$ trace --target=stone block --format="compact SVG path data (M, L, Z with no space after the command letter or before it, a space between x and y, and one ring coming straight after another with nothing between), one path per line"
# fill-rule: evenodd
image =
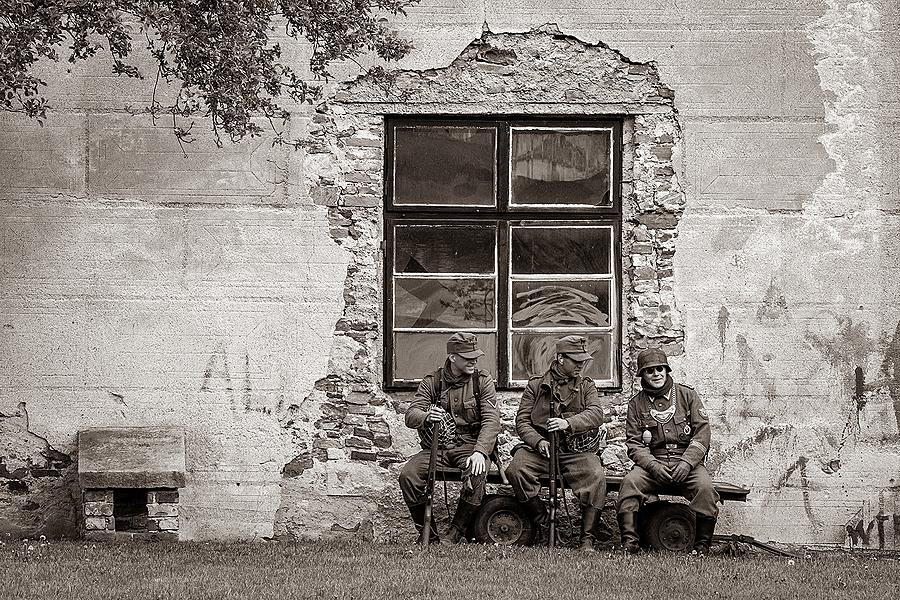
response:
M367 449L372 447L372 442L371 440L355 436L352 436L345 440L345 446L349 447Z
M172 427L145 427L141 428L102 428L81 430L78 434L78 464L79 480L83 488L136 488L183 487L185 482L185 438L183 429Z
M85 502L107 502L112 503L114 500L114 494L112 490L106 489L85 489L83 498Z
M373 452L357 451L355 450L350 452L350 457L352 460L373 461L377 460L377 453Z
M178 504L168 504L148 504L147 506L148 516L152 518L155 517L178 517Z
M179 527L178 518L162 518L157 520L158 527L160 531L177 531Z
M148 492L147 504L158 503L177 503L179 499L179 494L178 490L156 490Z
M377 196L360 194L355 196L347 196L343 197L343 205L351 207L379 207L382 199Z
M378 435L374 437L374 443L376 447L383 448L390 448L393 442L391 435Z
M107 502L92 501L92 502L84 502L84 514L88 516L113 516L113 503Z
M367 439L374 440L375 436L373 432L372 432L367 429L359 427L355 427L353 431L353 435L358 437Z
M84 525L86 530L103 530L114 529L114 520L112 517L100 516L85 517Z

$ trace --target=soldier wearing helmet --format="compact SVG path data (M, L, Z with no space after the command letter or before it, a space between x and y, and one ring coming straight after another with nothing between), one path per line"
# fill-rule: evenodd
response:
M592 356L587 350L587 340L583 336L571 335L557 341L555 359L545 374L531 378L523 394L516 416L516 432L524 443L513 450L513 459L505 472L517 498L537 524L547 522L545 507L538 495L541 489L540 476L549 475L550 439L549 432L560 432L561 441L558 454L560 472L580 504L582 513L580 549L593 552L594 534L606 496L605 470L597 453L600 442L599 427L604 423L604 414L593 379L581 376Z
M432 443L439 443L438 468L453 467L461 469L466 482L461 491L457 508L449 530L442 541L456 544L462 539L470 521L478 511L484 495L487 470L491 467L489 457L495 446L500 427L500 415L497 405L494 381L488 373L478 370L475 363L485 353L478 348L476 336L471 333L462 332L452 335L446 346L448 356L442 367L423 378L405 415L405 423L409 427L420 431L423 450L412 457L401 469L399 480L402 493L420 537L424 528L425 508L425 492L429 463L429 450ZM440 440L433 440L431 432L438 421L443 423ZM431 523L431 541L439 540L433 519Z
M617 514L624 549L631 554L640 551L636 526L636 513L647 498L661 491L680 494L687 498L696 516L696 533L694 551L700 554L708 553L718 514L717 502L719 498L703 462L710 446L710 427L707 413L696 391L689 386L674 382L665 352L660 349L647 349L639 353L637 360L642 390L630 399L626 419L626 443L629 457L636 464L625 477L619 490Z

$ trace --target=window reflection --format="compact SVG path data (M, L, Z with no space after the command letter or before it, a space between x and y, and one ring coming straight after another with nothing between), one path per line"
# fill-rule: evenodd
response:
M490 206L495 205L496 132L494 128L414 126L395 128L394 159L394 204L399 205Z
M536 281L512 282L512 326L517 327L610 327L610 280L574 282Z
M510 175L511 205L545 205L549 204L599 206L611 206L611 130L514 129L511 133L511 160Z
M418 333L396 332L394 336L393 359L395 379L406 380L419 380L426 374L434 372L437 367L441 366L447 357L446 348L446 342L453 332L431 333ZM479 348L485 352L485 356L478 361L478 368L488 372L495 378L497 377L496 368L497 345L496 334L484 333L476 333Z
M402 328L493 328L495 299L493 279L453 279L397 278L395 288L395 305L394 326Z
M519 274L606 274L611 273L611 241L612 229L608 227L512 227L512 273Z
M399 226L395 228L395 255L394 270L398 273L492 273L495 269L495 226L458 226L446 224L439 225L417 225Z
M549 367L556 356L555 347L557 340L565 335L580 333L588 339L588 351L593 357L586 370L582 376L600 380L607 380L611 378L611 336L607 334L592 334L573 330L562 333L513 334L511 351L513 364L512 379L517 380L526 380L532 376L543 374Z

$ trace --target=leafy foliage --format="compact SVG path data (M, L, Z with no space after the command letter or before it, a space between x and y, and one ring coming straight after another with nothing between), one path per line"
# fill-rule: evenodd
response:
M263 133L256 117L264 117L274 131L276 142L283 141L277 124L286 122L289 112L279 104L279 97L301 102L313 100L321 90L320 81L329 78L329 64L371 52L386 60L398 60L411 49L410 43L388 28L384 14L399 15L416 0L0 0L0 110L21 112L40 121L47 117L48 102L40 91L47 83L32 73L39 59L60 60L59 50L68 42L69 63L87 59L107 50L111 56L113 73L143 79L144 74L126 60L132 55L134 39L143 39L156 64L153 100L145 110L154 116L171 115L174 131L181 141L191 141L189 130L178 126L176 117L209 116L217 145L225 135L233 141ZM307 82L282 58L282 47L271 39L280 29L290 38L307 40L311 46L310 69L315 79ZM160 79L179 86L172 104L164 105L157 100L156 89Z

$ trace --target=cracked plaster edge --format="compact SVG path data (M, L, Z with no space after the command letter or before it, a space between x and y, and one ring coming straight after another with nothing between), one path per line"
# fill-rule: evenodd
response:
M642 229L646 233L648 227L638 222L635 217L642 214L670 214L675 219L673 226L651 227L655 235L668 235L673 241L677 234L677 225L683 215L687 200L679 167L684 155L684 138L681 120L673 98L660 104L647 103L645 112L633 113L623 110L613 112L631 118L630 135L634 135L636 128L643 128L658 140L663 136L671 135L672 155L668 160L660 159L654 162L650 148L655 144L665 144L661 141L636 143L632 137L634 153L623 175L623 186L632 186L630 191L623 193L623 227L627 242L637 241L631 237L634 230ZM648 67L649 78L660 89L672 90L661 80L656 61L642 62L632 61L619 51L601 42L593 43L585 42L574 36L561 34L557 28L548 31L546 27L519 34L489 34L522 37L540 34L554 36L558 35L585 48L595 48L608 52L624 64ZM351 122L355 119L379 118L373 102L356 103L352 101L345 102L333 95L317 106L317 112L338 121ZM351 494L345 495L341 501L352 503L355 499L368 505L370 510L357 525L362 526L365 520L374 516L383 521L392 510L391 500L396 500L394 487L386 477L380 490L371 490L368 494L356 496ZM325 163L331 162L331 184L340 187L349 184L340 168L340 162L360 160L338 144L337 128L325 135L325 142L318 152ZM379 381L368 381L372 392L381 394L387 401L387 405L379 408L375 413L387 423L402 430L404 425L397 405L404 401L381 391ZM355 266L367 266L358 261L357 253L361 247L365 251L365 243L332 237L337 244L350 255L344 287L345 292L350 291L353 285L350 269ZM624 338L634 340L645 335L634 331L630 325L627 290L635 289L630 273L631 266L623 261L623 325L629 333ZM681 316L672 291L664 292L656 278L657 293L663 292L671 297L671 309L674 325L664 331L675 334L674 340L683 347L685 335ZM316 488L326 487L324 498L332 497L327 491L328 468L327 463L313 459L313 465L304 476ZM380 198L378 205L368 210L353 206L354 216L344 215L351 222L345 227L352 228L354 220L374 209L377 214L368 223L378 229L381 225ZM487 41L488 32L470 41L457 56L438 69L427 70L436 73L452 69L472 45ZM617 400L615 404L625 404L630 394L627 379L631 373L628 362L621 363L623 384L621 392L614 394ZM307 192L323 183L322 174L307 170L303 182ZM275 524L277 533L291 535L283 513L285 505L283 496ZM347 90L366 79L367 74L361 74L355 80L343 83L339 89ZM587 114L583 105L572 101L570 115ZM669 176L654 175L654 168L667 165L673 170ZM375 353L380 358L382 333L378 320ZM404 434L399 434L390 448L404 450ZM326 210L330 222L339 210L337 205L328 205ZM345 455L341 461L327 461L336 465L355 464L364 468ZM342 374L333 369L330 359L325 377ZM333 356L339 332L335 327L331 350ZM347 316L346 303L342 303L339 321ZM380 372L377 364L369 371L378 380ZM634 189L635 182L646 186L640 195ZM382 469L385 474L395 474L396 466ZM389 532L381 525L378 534L391 536ZM332 530L337 527L344 531L350 531L343 525L333 523ZM414 69L403 69L399 73L422 73ZM642 207L640 200L647 200L652 208ZM409 114L423 114L422 109L413 109ZM521 393L509 392L510 397L518 398ZM380 285L381 269L375 268ZM344 388L354 386L343 381ZM378 140L381 136L375 135L371 139ZM520 106L534 104L527 101ZM315 425L308 429L314 433ZM664 196L657 195L661 190ZM662 249L657 247L656 254ZM668 200L659 200L660 196Z
M871 204L879 189L880 165L874 158L878 143L874 114L878 107L876 79L872 58L880 47L875 38L880 25L880 15L873 3L842 0L828 0L824 15L805 28L822 90L832 95L825 99L825 121L829 129L818 138L828 157L835 163L835 169L826 175L801 212L806 221L800 231L826 246L829 252L866 253L880 241L877 229L868 231L869 227L885 211ZM862 186L850 178L853 167L859 167L864 179ZM861 158L859 148L864 150Z

